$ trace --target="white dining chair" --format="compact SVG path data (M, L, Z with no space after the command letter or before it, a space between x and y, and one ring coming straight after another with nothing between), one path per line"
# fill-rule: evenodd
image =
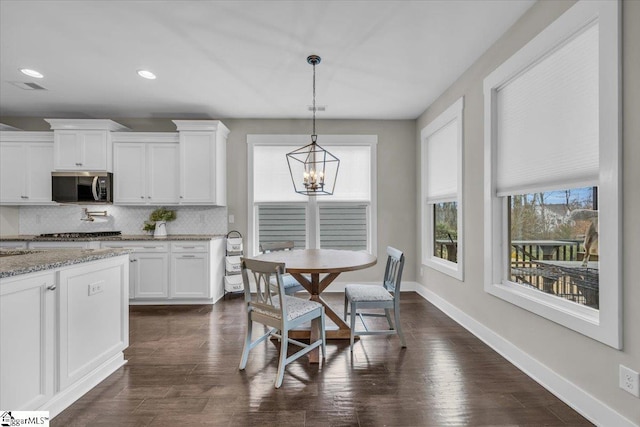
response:
M294 241L283 241L281 242L264 242L260 244L260 251L264 253L279 251L286 251L294 249ZM282 278L286 295L293 295L297 292L305 290L305 289L294 277L286 273L282 275ZM275 277L273 277L271 281L272 286L275 286Z
M344 311L344 320L349 321L346 316L350 315L350 351L353 352L354 339L355 335L361 336L368 335L382 335L397 334L400 340L402 349L406 347L405 339L401 328L400 317L400 292L402 273L405 259L403 253L399 250L391 247L387 247L388 256L382 285L347 284L345 288ZM386 317L390 329L368 329L364 316L375 317ZM358 315L365 329L356 331L356 317ZM385 313L375 312L361 312L365 310L378 309L383 309ZM395 322L395 327L391 317L391 310L393 310Z
M285 264L241 258L241 265L247 314L247 325L245 341L239 369L244 370L247 364L249 352L272 335L280 339L280 350L278 368L275 383L275 388L279 388L283 382L285 367L302 356L321 346L323 359L326 355L325 322L324 308L320 303L291 296L285 294L282 279ZM288 338L289 330L318 318L316 323L318 328L318 339L308 344ZM271 328L267 333L252 341L253 322L261 323ZM288 343L302 348L287 358ZM249 273L254 278L256 287L256 294L251 294L250 287ZM275 293L269 281L272 277L276 278Z

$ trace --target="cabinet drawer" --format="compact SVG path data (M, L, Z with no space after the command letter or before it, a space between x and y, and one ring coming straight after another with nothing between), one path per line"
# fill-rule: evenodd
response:
M178 242L171 242L171 249L172 253L195 252L208 252L209 244L208 240L207 242L200 241L182 241Z
M169 242L141 241L127 241L117 242L102 242L102 248L122 248L132 250L133 252L160 253L169 251Z
M22 242L18 241L14 242L8 241L4 241L0 242L0 248L7 249L27 249L27 242Z

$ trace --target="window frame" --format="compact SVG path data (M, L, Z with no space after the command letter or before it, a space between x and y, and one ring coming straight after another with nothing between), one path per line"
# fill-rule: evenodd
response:
M488 293L617 349L622 348L622 312L621 297L622 293L621 252L622 245L621 148L621 108L620 83L621 61L620 5L618 1L582 1L577 3L484 79L485 143L484 223L485 245L484 263L485 267L484 289ZM509 264L508 196L496 196L496 185L496 91L592 24L598 19L599 31L599 168L598 190L599 206L607 209L599 209L599 287L599 310L587 307L536 290L528 289L509 280ZM572 188L572 183L567 181L567 188Z
M257 211L258 205L267 203L274 204L301 204L306 206L306 221L307 227L306 248L320 248L320 229L319 204L366 204L368 225L367 236L367 252L373 254L377 253L377 145L378 139L377 135L320 135L317 143L331 151L331 146L366 146L370 148L370 198L366 200L357 199L349 200L332 200L330 196L321 196L309 197L305 196L306 200L291 202L254 202L253 174L254 146L291 146L291 151L309 143L309 135L275 134L247 134L248 154L248 183L248 230L247 235L249 243L248 253L254 256L259 254L258 229L258 218ZM291 191L294 191L292 183Z
M464 174L463 143L464 139L463 130L463 119L464 97L461 97L450 106L429 124L421 130L421 206L422 238L422 265L436 270L464 282L464 225L463 184ZM457 121L457 190L455 199L443 199L435 202L427 200L426 187L427 173L427 139L455 120ZM434 220L435 203L440 202L457 202L457 263L439 257L434 254L435 237Z

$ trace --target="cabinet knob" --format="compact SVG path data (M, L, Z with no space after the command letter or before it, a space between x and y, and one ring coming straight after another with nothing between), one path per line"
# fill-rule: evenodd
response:
M182 199L185 197L181 196L179 197Z
M140 196L141 199L144 199L144 196Z
M51 291L55 290L56 289L56 285L55 284L53 285L47 286L47 289Z
M149 199L151 199L151 196L146 197Z

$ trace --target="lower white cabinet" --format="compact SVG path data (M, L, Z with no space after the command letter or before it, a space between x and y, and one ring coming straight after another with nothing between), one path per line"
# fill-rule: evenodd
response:
M208 242L171 242L171 296L178 298L210 298L211 288L209 280L209 257Z
M53 396L54 389L55 283L55 276L53 272L5 279L0 287L0 337L2 341L0 345L0 398L2 408L18 410L38 408Z
M125 248L131 250L130 259L130 288L129 292L131 304L166 304L213 303L223 296L223 268L220 264L224 238L202 241L146 241L102 242L102 247L117 248Z

